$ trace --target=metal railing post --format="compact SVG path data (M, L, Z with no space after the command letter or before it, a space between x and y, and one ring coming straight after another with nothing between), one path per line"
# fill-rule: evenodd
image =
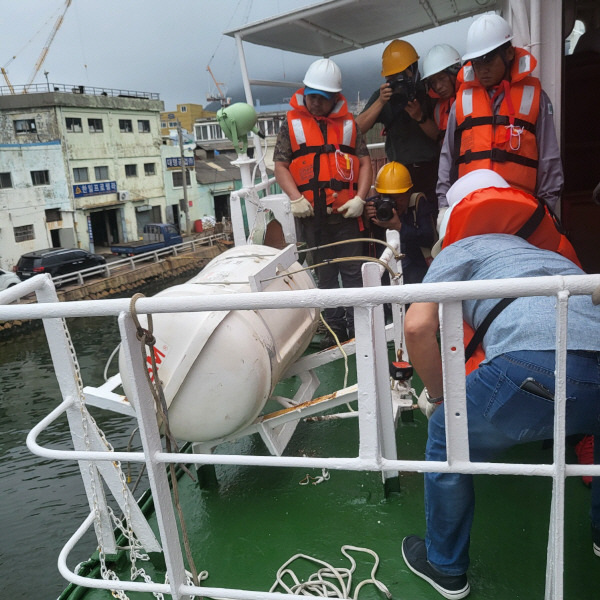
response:
M122 313L118 320L122 338L122 349L126 372L122 375L129 379L131 393L128 397L136 413L140 431L140 437L146 458L146 465L153 498L173 600L181 600L180 587L186 583L186 576L170 489L165 466L154 457L162 451L162 447L153 398L145 374L146 364L142 359L139 343L136 338L136 331L131 314Z

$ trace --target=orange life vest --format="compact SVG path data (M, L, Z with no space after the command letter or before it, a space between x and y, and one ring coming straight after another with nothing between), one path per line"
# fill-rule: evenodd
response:
M528 52L520 48L515 48L515 57L511 64L510 81L503 80L501 84L504 94L498 114L494 115L492 99L476 77L471 63L463 66L462 81L456 100L456 121L455 146L459 151L453 166L453 177L456 179L473 170L484 168L492 169L504 177L509 184L530 193L535 193L538 159L538 152L535 130L539 112L541 88L539 79L530 75L536 65L536 59Z
M440 132L445 133L447 126L450 110L455 101L455 96L445 100L442 100L440 96L430 87L427 94L436 101L434 108L433 116ZM457 75L455 85L455 91L457 92L461 81L463 80L458 78L461 72L462 74L462 68Z
M445 100L438 99L434 107L434 118L440 132L445 132L447 128L448 118L451 108L455 101L455 96Z
M452 214L448 222L442 245L443 249L456 241L472 236L491 233L501 233L519 235L538 248L556 252L581 266L573 247L565 235L558 230L554 219L546 207L530 194L513 188L499 188L492 187L473 191L452 208ZM467 374L475 370L486 357L480 344L466 364ZM475 332L467 323L463 323L465 348Z
M336 210L356 195L360 164L356 152L357 127L343 96L339 95L339 99L330 114L324 119L327 123L327 139L325 140L317 119L308 110L303 103L303 90L297 90L290 102L292 109L287 114L292 153L292 158L289 168L298 189L314 207L316 197L325 198L326 204Z

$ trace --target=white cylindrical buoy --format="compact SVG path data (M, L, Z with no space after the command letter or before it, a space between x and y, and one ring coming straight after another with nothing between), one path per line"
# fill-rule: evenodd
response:
M319 314L316 308L248 310L153 314L153 331L156 339L155 354L169 412L170 430L177 440L204 442L225 437L252 423L260 413L282 374L306 349L316 330ZM228 250L211 261L200 273L185 284L174 286L159 293L157 297L185 297L209 294L251 292L249 278L265 266L280 251L266 246L246 245ZM315 288L314 282L309 272L301 272L273 279L263 290L269 292ZM120 369L126 395L128 387L124 364L120 359ZM281 274L296 271L302 267L296 262Z

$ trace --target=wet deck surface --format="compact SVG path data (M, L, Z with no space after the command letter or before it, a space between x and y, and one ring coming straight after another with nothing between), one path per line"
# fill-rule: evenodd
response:
M275 580L277 569L296 553L303 553L345 568L350 565L339 549L346 544L368 547L378 554L381 560L377 576L398 600L436 599L442 596L408 570L402 559L400 545L405 534L424 535L423 474L407 473L400 474L400 492L385 498L379 473L330 471L330 479L318 485L299 485L307 476L318 477L321 470L311 470L263 467L217 467L218 486L202 490L185 476L180 480L182 500L197 570L208 570L205 586L268 591ZM477 505L471 545L471 566L469 573L473 600L543 599L551 485L549 477L477 476L475 482ZM572 600L600 598L600 558L593 555L588 520L590 492L577 476L567 480L565 552L565 599ZM356 456L358 439L357 419L300 423L285 453L291 456ZM413 423L400 423L397 432L398 455L403 459L423 459L427 424L421 412L415 412ZM508 462L552 462L552 450L535 443L518 448L501 458ZM258 435L220 446L219 453L268 453ZM358 580L370 577L371 558L357 554ZM372 585L360 591L360 599L384 598ZM110 598L109 592L91 592L82 597L89 599ZM307 576L315 570L312 565L297 565L299 575ZM130 598L147 598L151 595L128 593Z

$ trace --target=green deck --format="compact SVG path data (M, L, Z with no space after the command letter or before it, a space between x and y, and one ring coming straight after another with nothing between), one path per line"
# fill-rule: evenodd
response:
M319 476L321 471L290 468L216 467L218 486L202 490L187 477L180 478L180 491L197 569L210 573L203 585L268 591L275 580L276 571L287 559L299 552L345 567L350 565L339 549L346 544L368 547L378 553L381 562L377 576L388 587L394 598L416 600L441 598L429 585L408 571L401 557L400 544L405 534L424 534L423 474L407 473L400 474L401 491L385 499L379 473L331 471L329 480L317 485L299 485L306 475ZM476 476L477 507L471 546L471 566L469 573L472 600L543 599L551 482L549 478L506 476ZM578 477L567 480L565 552L565 600L600 598L600 558L593 555L588 519L590 492ZM291 456L356 456L359 429L357 418L309 423L301 422L285 453ZM407 459L423 459L427 425L425 417L416 410L413 423L400 423L397 432L398 456ZM520 447L502 458L509 462L552 462L552 450L533 444ZM266 450L258 435L219 447L219 453L266 454ZM69 589L60 600L111 598L110 592ZM358 580L369 577L371 559L358 554ZM360 598L384 598L372 585L360 592ZM130 599L152 598L152 595L129 592ZM314 571L313 565L307 565L306 576ZM126 563L120 575L126 577Z

